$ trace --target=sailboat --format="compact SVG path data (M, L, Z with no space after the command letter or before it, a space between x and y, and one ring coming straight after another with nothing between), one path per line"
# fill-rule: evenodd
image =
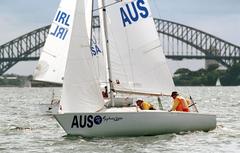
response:
M221 83L219 77L216 82L216 86L221 86Z
M170 133L177 133L185 131L194 131L198 130L207 131L214 129L216 126L216 115L191 112L170 112L163 110L140 110L133 104L137 97L159 97L171 92L174 88L174 84L163 53L155 27L149 5L147 0L120 0L122 1L110 0L106 1L102 0L98 3L100 14L102 33L102 40L105 45L103 53L104 60L99 60L99 57L92 54L91 45L92 32L91 28L93 8L94 5L92 0L62 0L56 17L56 24L55 29L67 26L70 27L68 32L62 37L54 34L55 39L67 45L63 50L67 52L62 95L60 103L61 107L59 114L53 115L68 135L79 135L85 137L129 136L133 136L156 135ZM109 97L104 98L102 94L102 85L107 86ZM97 64L99 62L105 70L100 70ZM126 101L132 103L132 105L124 105ZM103 73L103 77L98 75ZM63 37L69 38L65 40ZM118 104L122 102L122 106Z
M51 27L42 51L41 52L40 58L33 74L33 80L35 81L59 84L59 85L63 84L65 70L67 57L69 49L69 44L72 36L72 32L73 18L69 16L74 16L75 10L75 5L63 0L60 4L55 16L52 22ZM40 110L43 112L52 114L53 113L57 113L59 108L59 104L60 98L55 96L54 90L53 90L51 99L49 104L40 104ZM98 53L96 52L101 52L98 42L94 41L91 48L93 54ZM92 33L92 37L94 38L96 34ZM98 61L102 58L99 56ZM88 18L91 19L91 17Z
M70 17L69 19L69 14L73 14L74 9L71 9L71 5L67 5L67 4L63 2L59 7L64 7L64 8L69 10L68 15L64 13L62 13L60 9L57 12L55 17L52 22L51 27L42 51L41 52L40 58L35 69L33 76L33 80L35 81L51 83L57 84L61 85L63 82L66 63L67 56L68 52L69 43L71 38L69 34L70 33L72 32L72 25L73 21ZM49 104L43 103L39 105L41 112L50 114L55 113L57 113L59 108L59 97L55 98L55 94L53 91L52 95L53 95L51 100L50 100ZM60 25L57 23L61 22L62 24ZM64 18L64 15L66 19L62 19Z

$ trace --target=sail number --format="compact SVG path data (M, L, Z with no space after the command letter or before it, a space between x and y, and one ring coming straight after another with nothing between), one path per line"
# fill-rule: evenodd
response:
M103 123L116 122L123 120L123 117L115 116L105 116L95 115L97 116L89 115L74 115L72 120L71 127L72 128L91 128L96 125L99 125Z
M134 1L130 3L125 5L125 6L120 8L121 17L122 19L123 25L125 28L128 23L129 25L133 23L133 22L137 22L140 18L147 18L149 16L149 12L146 6L145 5L145 1L143 0L138 0Z
M92 38L91 43L92 41L91 48L91 52L92 56L95 56L101 53L102 53L102 52L99 46L98 47L98 43L94 35L92 35Z
M89 128L93 127L94 123L96 125L98 125L102 123L102 117L98 115L98 116L93 117L92 115L79 115L81 116L74 115L72 122L71 128L83 128L87 127Z
M63 11L59 10L56 17L55 18L52 25L53 28L50 28L54 30L52 31L50 31L50 35L52 35L62 40L64 40L69 30L68 29L69 25L70 26L69 22L70 16L70 14L68 14Z

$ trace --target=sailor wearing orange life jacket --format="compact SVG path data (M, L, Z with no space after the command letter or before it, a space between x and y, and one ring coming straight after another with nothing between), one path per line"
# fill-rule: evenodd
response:
M173 92L172 92L171 96L173 99L173 103L172 107L170 111L178 111L189 112L189 108L187 102L183 97L179 96L179 94L175 91Z

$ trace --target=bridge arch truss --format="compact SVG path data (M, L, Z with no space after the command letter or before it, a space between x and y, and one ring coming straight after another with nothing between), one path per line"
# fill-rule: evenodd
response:
M185 58L190 59L194 58L199 59L214 59L223 65L227 67L231 66L235 63L240 62L240 47L216 37L212 35L202 31L185 25L170 21L161 19L154 19L155 24L161 41L163 46L164 52L167 58L174 59L181 59ZM4 73L17 63L23 61L38 60L40 56L40 50L44 45L49 31L50 25L49 25L30 32L0 46L0 74ZM93 27L96 31L100 26L99 21L99 17L95 16L93 20Z

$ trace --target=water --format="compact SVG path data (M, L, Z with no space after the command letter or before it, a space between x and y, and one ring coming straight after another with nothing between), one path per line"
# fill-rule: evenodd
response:
M237 153L240 148L240 87L184 87L178 89L183 93L191 93L198 105L199 112L208 112L208 110L217 115L217 127L215 130L208 132L193 132L178 134L171 134L154 136L136 137L101 138L94 138L88 139L80 137L73 137L65 136L65 133L52 116L40 111L39 107L40 107L42 103L50 103L52 88L0 88L0 153L9 153L13 152L24 153L28 152L39 153L53 152L56 153L74 153L78 152L89 153L131 153L135 152L144 153L156 153L160 152L169 153L175 152L179 153L184 152L192 152L205 153L218 152L216 153L226 152ZM61 89L56 87L55 91L59 94Z

